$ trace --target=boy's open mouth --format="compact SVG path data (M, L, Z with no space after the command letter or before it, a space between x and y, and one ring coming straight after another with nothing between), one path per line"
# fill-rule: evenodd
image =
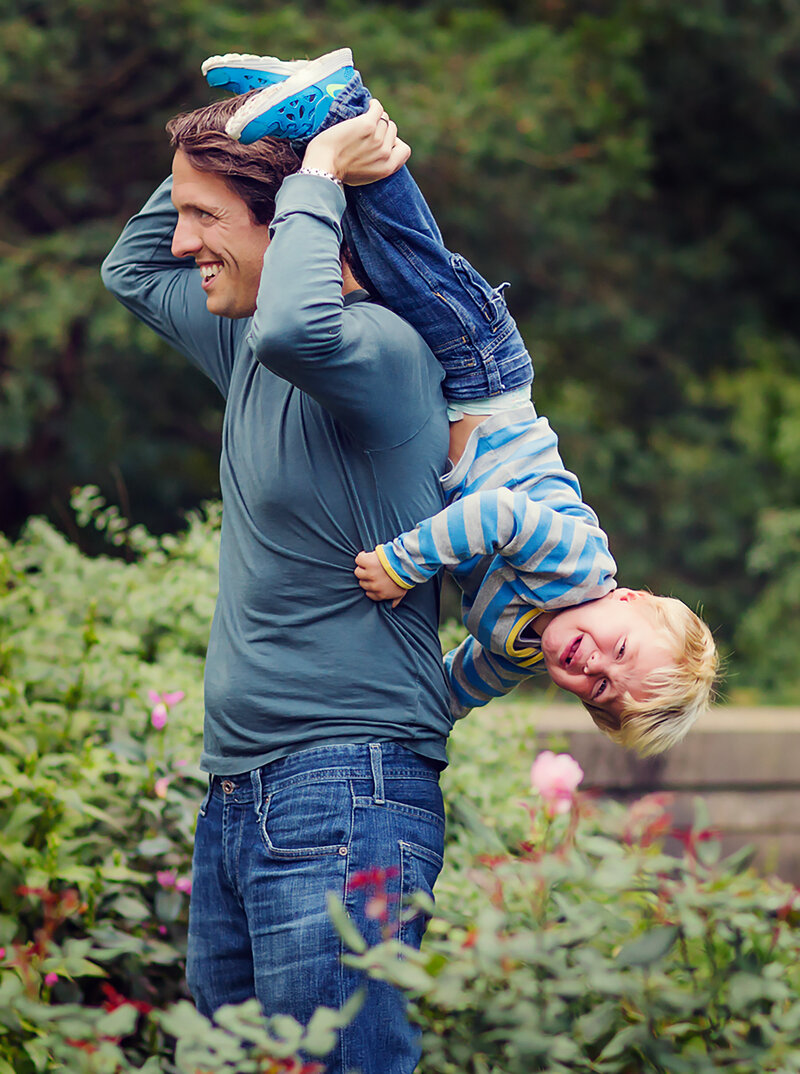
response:
M562 651L561 662L562 666L569 667L576 655L581 645L583 635L579 635Z

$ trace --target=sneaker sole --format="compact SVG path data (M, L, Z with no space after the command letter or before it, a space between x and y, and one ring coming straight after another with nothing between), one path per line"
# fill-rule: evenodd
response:
M344 68L352 68L352 53L349 48L337 50L310 62L300 71L287 78L285 82L267 87L244 103L226 123L226 134L237 140L241 140L246 128L271 108L284 102L288 105L304 91L309 89ZM246 145L265 135L248 131Z
M306 66L309 61L301 60L283 61L275 57L246 54L230 53L228 54L211 56L204 61L201 66L201 73L205 76L212 70L222 67L245 69L284 76L288 77Z

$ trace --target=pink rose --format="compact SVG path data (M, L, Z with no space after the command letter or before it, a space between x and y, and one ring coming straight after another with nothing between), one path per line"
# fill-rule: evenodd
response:
M569 811L575 796L575 792L585 773L575 759L568 754L555 754L551 751L543 751L535 760L531 769L531 786L533 791L537 793L544 799L548 813L552 816Z

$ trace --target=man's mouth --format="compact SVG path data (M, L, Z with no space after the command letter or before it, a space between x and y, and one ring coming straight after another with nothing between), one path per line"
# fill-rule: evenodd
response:
M581 644L583 635L577 635L571 643L566 646L561 655L560 662L562 667L569 667L577 655Z
M208 288L212 282L223 268L222 262L215 262L213 263L205 263L197 265L201 275L203 288Z

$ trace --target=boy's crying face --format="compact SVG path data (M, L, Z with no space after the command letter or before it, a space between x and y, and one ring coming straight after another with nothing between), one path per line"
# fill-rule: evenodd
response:
M669 641L645 592L618 588L600 599L566 609L554 615L542 632L541 645L547 671L555 684L574 694L582 701L616 716L620 714L629 695L638 701L646 701L653 691L644 684L649 675L656 670L674 666L676 662Z

